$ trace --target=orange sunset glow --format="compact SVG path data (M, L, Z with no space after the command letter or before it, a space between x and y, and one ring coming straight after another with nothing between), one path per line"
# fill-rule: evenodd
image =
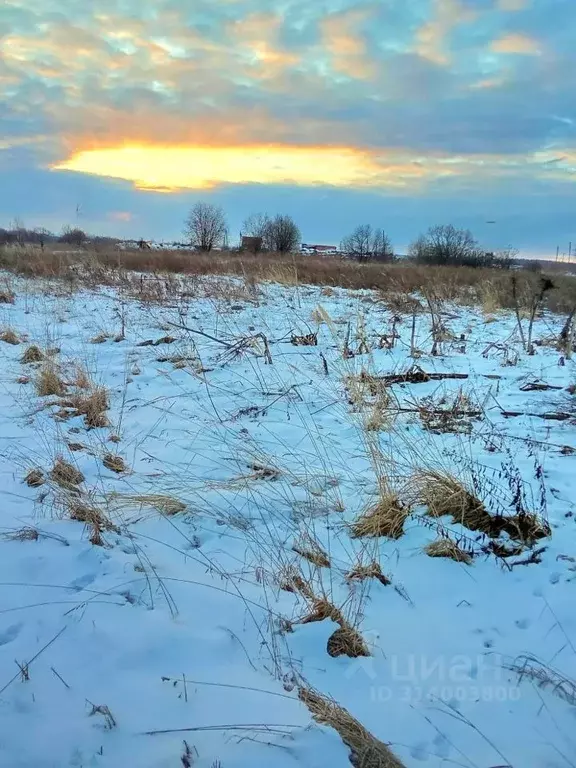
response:
M378 158L360 150L338 147L255 146L239 147L189 147L128 145L116 148L93 149L80 151L69 159L53 166L53 170L68 170L130 181L139 189L175 191L186 189L208 189L223 184L288 184L310 186L322 184L335 187L354 186L370 186L380 184L399 184L403 178L417 178L423 175L422 169L416 165L405 165L379 162Z

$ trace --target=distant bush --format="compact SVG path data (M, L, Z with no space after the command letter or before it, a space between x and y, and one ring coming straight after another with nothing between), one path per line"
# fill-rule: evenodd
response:
M64 227L59 238L59 242L61 243L78 246L82 246L88 240L88 236L82 229L69 227Z
M457 228L452 225L438 225L430 228L425 234L420 236L410 247L409 256L418 263L422 264L444 266L459 266L493 268L492 267L505 266L506 259L504 255L482 250L470 230Z

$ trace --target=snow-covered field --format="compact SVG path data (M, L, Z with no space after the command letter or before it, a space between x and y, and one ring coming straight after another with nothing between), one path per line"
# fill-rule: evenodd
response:
M0 396L0 767L83 767L322 768L349 765L349 750L335 729L314 721L298 691L313 689L333 698L410 768L445 766L536 768L575 765L576 655L574 482L576 439L569 388L575 368L553 345L564 319L546 314L535 323L535 355L523 351L512 312L486 317L480 310L445 304L434 356L430 314L391 306L369 291L243 284L224 280L168 281L169 295L155 302L144 278L117 289L68 291L64 285L12 279L15 302L0 304L0 333L12 328L20 344L0 341L2 366ZM446 517L430 517L422 500L422 488L452 474L495 515L535 514L551 536L520 545L502 533L497 542ZM403 504L397 536L354 536L353 522L383 498ZM369 656L336 655L339 623ZM378 379L416 367L430 374L451 374L413 383ZM462 558L430 557L423 548L448 536ZM21 362L31 344L41 348L43 361ZM82 414L85 404L98 388L100 408ZM318 345L297 345L298 337L317 333ZM363 756L366 768L393 763ZM56 390L41 397L37 384Z

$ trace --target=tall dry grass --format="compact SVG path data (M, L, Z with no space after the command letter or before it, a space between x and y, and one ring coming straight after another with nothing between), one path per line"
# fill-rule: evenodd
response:
M465 267L424 266L405 261L388 264L375 263L361 264L347 260L293 255L239 253L233 251L209 253L178 251L102 250L41 250L23 247L0 249L0 268L25 276L66 279L73 281L101 284L118 283L123 273L138 272L156 275L181 275L192 276L223 275L239 277L246 281L268 281L292 284L305 284L341 287L352 289L377 289L386 296L422 293L432 294L442 300L452 300L467 304L482 304L489 310L514 307L510 271L498 269L477 269ZM576 277L563 275L555 279L555 288L546 295L546 308L560 312L570 311L576 304ZM513 271L517 278L519 295L531 295L537 288L541 276L527 270Z

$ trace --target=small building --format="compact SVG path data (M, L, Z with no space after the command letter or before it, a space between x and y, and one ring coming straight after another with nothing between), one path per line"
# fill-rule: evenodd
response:
M256 236L242 236L241 241L241 250L245 250L254 253L261 251L262 249L263 238Z

